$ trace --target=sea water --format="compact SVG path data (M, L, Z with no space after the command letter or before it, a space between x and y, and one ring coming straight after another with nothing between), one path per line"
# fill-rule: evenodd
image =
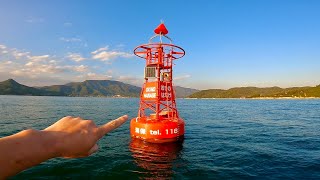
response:
M129 122L105 136L98 142L100 150L88 158L72 159L55 158L20 173L10 179L100 179L115 178L138 179L160 178L167 179L257 179L320 179L320 100L315 99L286 100L282 99L276 100L210 99L178 99L177 104L180 115L186 122L185 140L177 143L159 144L153 144L131 139L129 133ZM98 126L127 113L131 119L137 116L139 99L133 98L100 98L76 97L0 96L0 138L30 128L41 130L63 117L69 115L92 119Z

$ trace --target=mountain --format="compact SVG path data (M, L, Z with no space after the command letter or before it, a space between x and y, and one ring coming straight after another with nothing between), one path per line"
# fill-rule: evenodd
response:
M12 79L5 80L7 81L0 82L0 95L25 95L48 96L107 96L105 97L111 96L138 97L140 94L141 88L131 85L116 81L104 80L89 80L82 82L76 82L70 83L63 85L57 85L42 87L30 87L20 84Z
M184 98L189 96L194 93L198 92L200 90L190 88L186 88L179 86L174 86L175 91L177 99L178 98Z
M41 87L30 87L20 84L13 79L9 79L0 83L0 95L26 95L49 96L100 96L109 97L113 96L130 97L139 97L142 88L117 81L105 80L87 80L83 82L74 82L63 85L57 85ZM313 87L294 87L290 88L270 87L266 88L248 87L237 87L226 90L220 89L212 89L199 91L199 90L177 86L174 87L176 92L176 97L181 98L185 97L196 98L258 98L269 97L273 98L290 97L320 97L320 85Z
M54 92L49 92L45 90L41 90L36 88L26 86L18 83L12 79L8 79L8 80L1 82L0 83L0 95L38 95L42 96L47 95L60 95Z
M270 97L274 98L289 97L320 97L320 85L319 85L315 87L294 87L290 88L270 87L266 88L248 87L240 87L228 89L229 90L215 89L203 90L195 93L189 96L191 98L257 98Z
M55 92L59 93L63 96L103 96L107 97L119 95L125 97L138 97L140 94L141 88L139 87L123 83L118 81L104 80L87 80L83 82L74 82L63 85L57 85L42 87L39 89L44 90L51 92Z
M20 84L12 79L0 82L0 95L26 95L49 96L97 96L110 97L114 96L129 97L139 97L141 92L141 88L136 86L131 85L121 82L117 81L105 80L87 80L83 82L74 82L63 85L56 85L41 87L30 87ZM187 88L177 86L175 88L177 97L186 97L199 90Z

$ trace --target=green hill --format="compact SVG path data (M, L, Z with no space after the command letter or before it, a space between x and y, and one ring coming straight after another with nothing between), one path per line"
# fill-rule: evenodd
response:
M12 79L9 79L0 83L0 95L27 95L50 96L97 96L110 97L114 96L129 97L140 97L141 88L118 81L104 80L87 80L83 82L74 82L63 85L57 85L42 87L30 87L20 84ZM313 87L294 87L290 88L270 87L266 88L248 87L237 87L226 90L220 89L212 89L199 91L195 89L185 88L178 86L174 87L176 92L176 97L205 98L259 98L270 97L274 98L291 97L320 97L320 85Z
M175 89L176 97L179 98L184 98L189 96L194 93L199 91L200 90L190 88L186 88L179 86L175 86L174 89Z
M114 96L129 97L139 97L141 92L141 88L136 86L131 85L121 82L117 81L105 80L87 80L83 82L74 82L63 85L57 85L41 87L29 87L18 83L12 79L0 82L0 95L26 95L49 96L97 96L110 97ZM179 87L175 87L177 97L186 97L199 90L187 88Z
M139 87L123 83L118 81L104 80L87 80L83 82L76 82L70 83L63 85L57 85L42 87L40 89L49 91L54 92L59 92L61 95L66 96L103 96L107 97L119 95L125 97L138 97L140 94L141 88Z
M5 80L7 81L0 82L0 95L25 95L48 96L103 96L108 97L112 96L133 97L138 97L142 88L131 85L116 81L104 80L89 80L82 82L78 82L70 83L63 85L57 85L42 87L29 87L18 83L12 79Z
M37 95L41 96L48 95L59 95L59 93L52 92L48 92L48 91L35 88L26 86L18 83L12 79L8 79L8 80L1 82L0 83L0 95Z
M248 87L242 87L232 88L227 90L219 89L215 89L203 90L195 93L189 96L191 98L256 98L271 97L275 98L288 97L320 97L320 85L319 85L315 87L294 87L290 88L270 87L266 88Z

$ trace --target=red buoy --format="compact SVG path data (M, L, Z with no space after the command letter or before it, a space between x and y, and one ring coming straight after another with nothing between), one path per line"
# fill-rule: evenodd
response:
M151 38L149 43L139 46L134 49L134 54L146 60L146 64L144 74L144 82L140 98L140 105L137 117L132 119L130 125L130 133L132 137L142 139L148 142L160 143L165 142L172 142L183 138L185 130L185 124L182 118L180 118L176 105L175 96L172 80L173 75L172 70L173 61L182 57L185 55L185 51L180 47L172 44L171 39L166 35L168 31L162 22L154 31L157 34ZM152 43L151 41L156 37L160 37L160 42ZM162 43L162 37L167 38L171 43Z

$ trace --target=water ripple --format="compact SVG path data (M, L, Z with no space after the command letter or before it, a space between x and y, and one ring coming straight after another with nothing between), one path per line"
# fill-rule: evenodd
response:
M19 174L11 179L105 179L109 178L134 179L249 179L320 179L320 100L234 100L230 99L202 100L188 100L178 99L177 104L181 116L186 122L186 132L184 142L164 144L152 144L137 140L132 140L129 135L129 123L128 123L99 140L100 151L88 158L74 159L63 159L59 158L50 160ZM51 97L0 96L0 136L6 136L20 131L27 128L43 129L62 117L67 115L80 116L86 119L93 119L97 125L103 124L124 114L128 114L131 118L136 117L139 99L85 98Z

